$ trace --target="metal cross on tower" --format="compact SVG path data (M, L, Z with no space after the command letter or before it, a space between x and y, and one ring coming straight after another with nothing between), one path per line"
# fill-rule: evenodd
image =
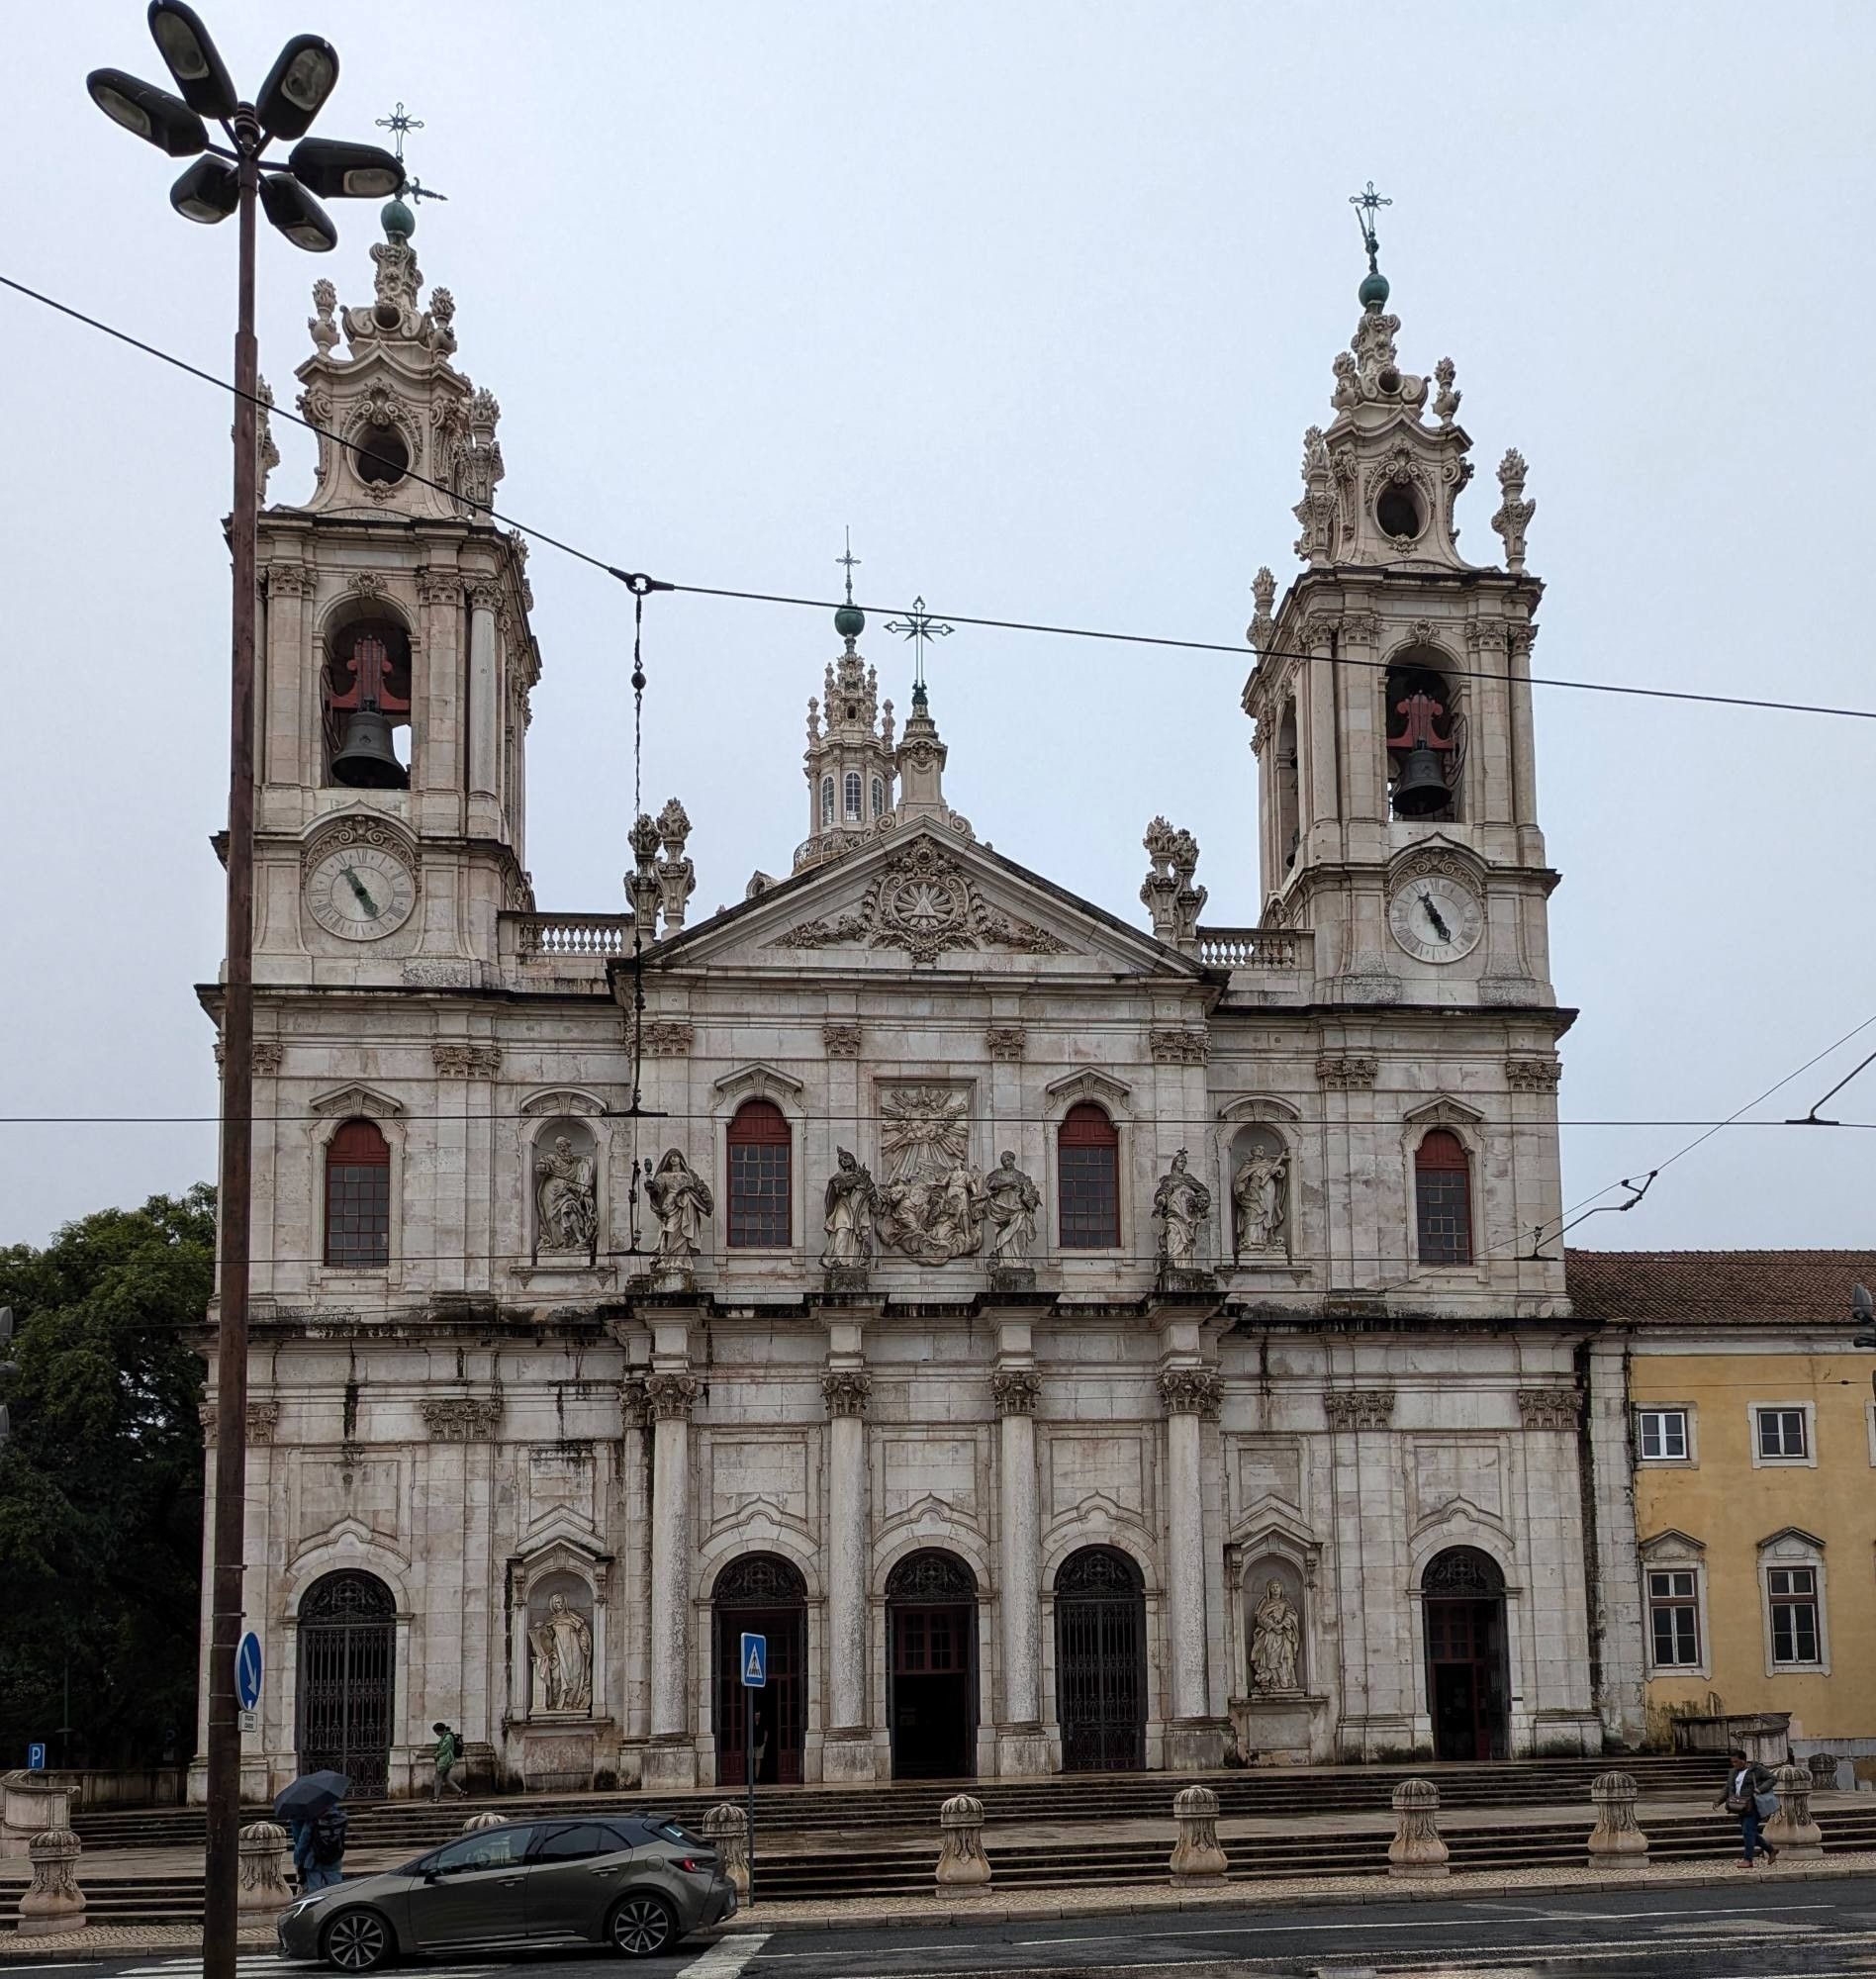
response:
M863 560L853 557L851 550L851 533L849 525L845 530L845 553L835 561L845 567L845 600L848 605L853 604L853 590L852 569L860 564Z
M1358 209L1358 223L1360 228L1369 262L1370 273L1377 272L1378 238L1375 222L1378 209L1392 204L1391 199L1377 194L1372 180L1368 180L1362 192L1350 196L1350 203Z
M385 129L393 135L396 159L403 164L405 157L405 137L409 132L425 128L423 121L410 115L400 99L389 117L375 120L377 127ZM408 176L401 192L417 199L428 198L446 201L447 196L423 187L417 179Z
M904 618L886 621L886 630L912 639L915 660L914 690L916 698L922 699L925 686L924 665L926 643L930 639L949 635L956 629L951 624L934 619L921 597L915 598L913 606Z

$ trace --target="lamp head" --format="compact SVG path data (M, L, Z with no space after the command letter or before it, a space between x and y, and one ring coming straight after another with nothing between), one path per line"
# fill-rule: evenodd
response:
M257 95L255 109L260 125L271 137L295 141L304 135L334 88L338 73L338 57L330 45L317 35L296 36L285 46Z
M148 12L149 30L186 105L203 116L223 122L233 116L239 100L234 85L205 26L192 8L177 0L152 0Z
M114 122L174 157L192 157L207 149L210 138L201 117L184 101L120 69L102 68L89 73L85 85L95 104Z
M337 236L333 223L311 194L285 172L270 172L262 178L259 190L262 205L271 224L299 247L312 252L327 252L336 245Z

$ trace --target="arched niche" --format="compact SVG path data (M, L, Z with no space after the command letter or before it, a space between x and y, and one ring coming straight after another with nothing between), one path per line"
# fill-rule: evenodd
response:
M595 1716L599 1666L594 1586L583 1573L563 1565L529 1576L524 1587L524 1628L527 1662L527 1715L531 1718L562 1716L584 1720Z
M1246 1649L1248 1694L1254 1698L1296 1696L1308 1689L1307 1587L1299 1565L1284 1555L1265 1551L1249 1560L1243 1574L1244 1638Z
M590 1123L572 1113L557 1113L541 1119L524 1142L533 1258L536 1263L593 1265L601 1245L601 1216L604 1199L601 1144Z
M1465 763L1468 714L1466 683L1453 658L1428 640L1418 638L1389 654L1382 676L1384 755L1390 813L1421 823L1465 819Z
M1228 1143L1228 1178L1233 1263L1238 1264L1288 1263L1292 1249L1294 1182L1292 1147L1283 1130L1270 1120L1252 1120L1235 1128Z

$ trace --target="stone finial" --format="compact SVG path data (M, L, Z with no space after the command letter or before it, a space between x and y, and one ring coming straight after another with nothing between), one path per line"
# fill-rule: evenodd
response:
M667 936L683 927L688 899L696 890L695 865L684 853L692 823L681 802L675 797L667 801L656 820L663 851L658 867L658 880L662 895L664 930Z
M77 1865L81 1850L80 1838L66 1827L44 1830L32 1838L27 1847L32 1866L32 1884L20 1899L15 1929L18 1935L46 1935L81 1929L87 1905L77 1881Z
M1156 816L1149 825L1142 841L1152 863L1139 896L1148 907L1156 938L1190 953L1196 951L1197 917L1208 896L1206 890L1193 884L1200 850L1190 831L1173 829L1163 816Z
M1273 611L1276 583L1274 575L1268 566L1261 566L1257 573L1252 586L1255 604L1254 617L1247 631L1247 642L1261 654L1273 643L1275 628Z
M464 1822L461 1832L465 1834L477 1833L489 1829L506 1825L510 1817L494 1810L484 1810L469 1816Z
M256 507L265 508L268 479L272 470L280 465L281 456L271 430L270 413L275 403L274 394L264 378L257 378L256 436Z
M941 1809L941 1849L934 1876L939 1887L987 1887L992 1879L991 1866L983 1844L984 1809L981 1801L970 1795L961 1794L946 1800Z
M749 1884L749 1860L747 1817L744 1808L725 1801L710 1809L702 1822L701 1834L716 1848L724 1875L732 1882L740 1899L747 1901Z
M1331 560L1331 546L1336 505L1332 487L1332 469L1324 435L1320 427L1312 426L1305 433L1302 469L1304 496L1292 511L1303 530L1292 546L1298 558L1313 566L1327 565Z
M1523 499L1528 470L1526 459L1517 448L1508 448L1496 472L1504 495L1500 507L1491 519L1491 526L1504 539L1507 569L1517 573L1525 569L1526 533L1537 507L1536 502Z
M1436 365L1434 376L1440 389L1433 402L1432 410L1443 424L1451 424L1457 414L1462 396L1455 384L1455 367L1453 359L1449 356L1440 359Z
M1776 1769L1775 1788L1778 1804L1777 1811L1763 1829L1764 1838L1782 1855L1788 1855L1794 1860L1818 1859L1824 1854L1822 1831L1813 1817L1810 1804L1814 1783L1808 1766L1788 1763Z
M810 746L818 742L821 736L820 719L820 701L818 697L810 697L807 704L806 724L806 739Z
M315 315L307 321L309 330L320 355L328 355L340 339L335 315L337 296L335 286L328 278L322 277L315 282L312 292Z
M1178 1838L1170 1860L1171 1877L1175 1886L1196 1886L1224 1884L1229 1861L1215 1834L1220 1802L1215 1792L1200 1785L1181 1790L1174 1798L1173 1813L1178 1826Z
M634 871L624 880L625 889L634 916L636 929L647 941L656 939L658 907L663 894L655 862L660 842L657 822L647 813L640 813L629 831L629 841L634 859Z
M1389 1876L1424 1878L1446 1877L1449 1873L1449 1850L1438 1832L1439 1791L1431 1781L1410 1777L1395 1786L1390 1801L1397 1820L1397 1832L1387 1850Z
M460 441L456 466L456 486L463 499L474 508L486 510L493 502L495 488L506 475L501 446L495 435L502 411L494 394L486 388L478 388L469 398L466 421L466 436ZM525 538L515 537L516 550L525 551ZM439 298L447 295L447 290L432 293L432 309Z
M1588 1841L1588 1858L1590 1867L1644 1868L1648 1862L1648 1840L1638 1825L1636 1810L1639 1789L1635 1777L1616 1770L1598 1775L1592 1783L1591 1798L1596 1810L1596 1821Z
M237 1916L244 1918L272 1916L292 1900L293 1893L285 1877L291 1850L291 1838L285 1826L264 1820L240 1827L238 1838L238 1867Z

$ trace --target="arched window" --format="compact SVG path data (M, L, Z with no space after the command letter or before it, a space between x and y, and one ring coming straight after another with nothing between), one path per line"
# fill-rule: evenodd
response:
M1069 1109L1058 1135L1058 1178L1061 1246L1066 1249L1106 1249L1120 1246L1117 1129L1106 1113L1094 1103L1080 1102Z
M821 824L823 828L832 826L835 820L835 784L832 775L822 777L820 789L820 812Z
M728 1206L727 1241L731 1248L787 1248L791 1243L791 1138L788 1120L774 1103L753 1098L742 1105L728 1126Z
M1444 672L1433 649L1416 647L1390 664L1384 675L1386 772L1393 814L1418 819L1455 819L1461 816L1462 768L1465 751L1464 721L1455 683Z
M886 808L886 793L884 780L876 776L872 781L872 815L876 818L884 815Z
M846 818L858 821L863 815L863 779L858 771L847 771L844 780L844 801Z
M353 1119L342 1124L328 1146L326 1158L326 1215L325 1264L343 1269L383 1269L390 1261L390 1149L382 1133L370 1119Z
M1424 1136L1415 1154L1418 1261L1423 1266L1469 1266L1473 1261L1469 1160L1463 1144L1451 1131L1434 1130Z

